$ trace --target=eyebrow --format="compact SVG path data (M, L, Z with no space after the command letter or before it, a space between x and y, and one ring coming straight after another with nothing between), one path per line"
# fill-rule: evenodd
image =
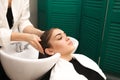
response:
M57 33L59 34L55 35L55 37L56 39L56 36L61 35L61 33Z

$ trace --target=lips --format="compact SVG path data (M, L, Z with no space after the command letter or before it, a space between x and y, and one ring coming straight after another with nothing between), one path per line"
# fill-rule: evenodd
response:
M73 45L73 42L70 40L69 39L68 45Z

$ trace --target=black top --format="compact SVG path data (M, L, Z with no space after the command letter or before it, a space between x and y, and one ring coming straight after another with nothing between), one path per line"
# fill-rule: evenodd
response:
M83 66L83 65L80 64L77 60L73 58L70 62L72 63L75 69L78 73L83 75L89 80L104 80L104 79L100 74L95 71ZM91 66L92 66L92 65L91 64Z
M13 16L11 7L8 7L7 14L6 15L10 29L12 28L13 24Z

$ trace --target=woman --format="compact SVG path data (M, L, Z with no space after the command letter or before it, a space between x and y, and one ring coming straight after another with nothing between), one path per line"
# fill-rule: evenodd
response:
M101 69L100 69L96 63L87 57L81 54L73 54L75 49L75 48L72 41L70 39L61 29L55 28L53 28L49 30L44 32L42 36L41 35L41 39L42 41L40 43L42 46L45 54L48 56L54 55L55 53L59 53L61 54L61 58L51 70L43 76L43 78L39 80L106 80L106 78L104 74Z
M3 47L7 47L8 44L10 44L10 41L25 41L32 45L35 48L41 52L43 52L43 50L40 44L39 45L39 41L40 41L42 40L38 37L44 32L40 30L33 27L33 26L29 20L30 15L29 8L29 0L0 0L0 48ZM0 75L1 78L1 74ZM5 80L4 78L3 80ZM0 68L1 69L1 66ZM1 71L0 72L1 73Z

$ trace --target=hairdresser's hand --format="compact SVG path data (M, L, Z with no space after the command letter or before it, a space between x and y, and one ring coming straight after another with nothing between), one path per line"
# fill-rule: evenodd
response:
M30 35L27 40L28 40L29 43L40 52L43 53L43 49L39 42L41 41L40 37L38 37L38 36L34 34L30 34Z
M38 35L27 33L22 33L16 32L12 32L11 37L11 41L25 41L29 43L30 44L40 52L43 53L43 50L39 42L41 41L40 37L36 36Z

